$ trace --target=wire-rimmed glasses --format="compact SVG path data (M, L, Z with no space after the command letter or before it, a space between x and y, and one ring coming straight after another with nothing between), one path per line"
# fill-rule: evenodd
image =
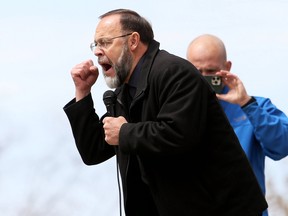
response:
M119 38L125 37L130 35L133 33L130 33L126 34L110 38L102 38L97 41L91 43L90 46L91 52L92 50L93 54L97 46L100 49L104 49L108 48L109 45L112 44L113 40Z

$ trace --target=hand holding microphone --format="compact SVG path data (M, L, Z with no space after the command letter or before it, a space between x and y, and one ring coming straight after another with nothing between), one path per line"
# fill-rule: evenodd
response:
M119 134L121 126L125 123L127 123L126 119L122 116L116 117L115 109L115 105L117 98L116 94L111 90L107 90L103 95L103 100L107 110L107 113L108 117L103 118L103 125L105 136L105 140L108 144L113 145L118 145L119 143Z
M71 75L75 85L76 91L76 101L80 100L89 94L93 85L96 81L98 77L99 73L98 68L94 65L92 60L87 60L73 67L71 71Z

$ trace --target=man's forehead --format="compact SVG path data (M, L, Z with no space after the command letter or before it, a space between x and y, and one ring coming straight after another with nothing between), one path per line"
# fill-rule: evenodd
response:
M106 17L105 17L100 20L96 28L95 35L95 37L99 38L104 37L110 36L114 36L115 33L119 33L121 29L120 20L120 15L111 15Z

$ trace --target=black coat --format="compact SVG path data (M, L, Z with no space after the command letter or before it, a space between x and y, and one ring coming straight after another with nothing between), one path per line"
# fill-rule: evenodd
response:
M246 216L255 215L267 208L267 204L263 196L253 172L233 130L228 121L213 91L193 65L185 60L159 49L159 43L154 41L150 45L143 63L136 94L129 108L127 104L126 84L114 91L117 95L116 116L123 115L130 122L121 126L119 145L116 149L122 180L126 215L131 216L141 215L146 216L203 216L215 215L228 216ZM66 105L64 109L69 119L78 150L84 162L89 165L100 163L115 155L115 148L105 143L102 121L95 112L91 94L77 103L73 100Z

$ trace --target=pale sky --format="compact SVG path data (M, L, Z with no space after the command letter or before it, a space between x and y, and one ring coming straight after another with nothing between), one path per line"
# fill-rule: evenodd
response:
M96 60L88 46L93 40L94 32L100 15L109 10L119 8L133 9L150 21L153 27L156 40L160 42L160 48L185 58L187 46L192 39L201 34L207 33L214 34L222 39L226 45L229 60L233 63L231 71L239 76L244 83L249 94L253 95L269 97L275 105L288 114L288 88L287 84L288 78L286 63L288 59L288 0L282 0L185 0L170 1L164 0L132 0L102 1L92 0L78 1L74 0L66 1L9 0L0 2L0 95L1 99L0 114L0 213L6 216L42 215L97 216L118 216L118 193L116 177L115 158L102 165L88 167L83 164L76 149L68 120L63 110L63 106L74 97L74 86L70 74L71 67L87 59ZM273 180L280 187L287 173L288 158L278 162L267 160L267 177ZM107 88L101 75L92 90L96 109L100 115L106 111L101 98Z

